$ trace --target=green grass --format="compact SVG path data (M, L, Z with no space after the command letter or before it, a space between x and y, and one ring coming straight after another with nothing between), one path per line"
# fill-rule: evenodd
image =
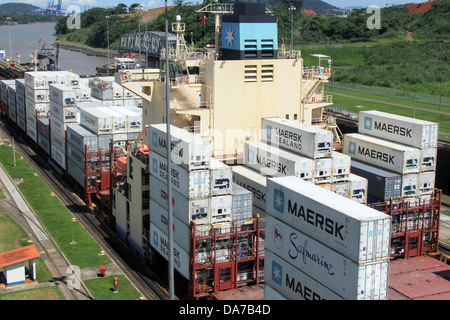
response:
M383 103L373 102L355 98L333 95L333 106L343 108L350 112L358 115L360 111L371 110L377 110L391 113L425 120L438 122L440 131L446 132L450 134L450 115L441 114L437 113L395 106ZM414 101L368 94L347 90L334 88L332 93L328 87L327 90L328 94L333 94L333 92L346 94L363 98L374 99L382 101L396 103L415 107L426 108L439 111L439 107L431 104L421 103ZM446 108L442 107L442 111L450 112L450 108Z
M107 264L111 262L107 256L99 256L101 249L98 245L78 222L72 222L73 216L67 207L56 197L51 195L52 191L32 169L25 160L20 159L20 155L16 152L16 168L13 167L12 151L11 147L4 145L0 147L0 161L3 165L5 169L12 178L23 178L23 182L18 185L19 189L31 206L45 227L55 240L62 251L72 264L83 268ZM76 241L76 245L71 244L72 239Z
M0 300L27 300L25 301L34 300L66 300L64 296L60 290L57 286L51 286L49 287L39 288L27 290L23 290L15 292L0 294Z
M29 242L29 236L27 232L20 226L21 225L6 213L0 210L0 252L6 252L33 244ZM36 259L36 276L38 282L43 282L54 281L50 271L47 267L42 257Z
M116 275L114 276L101 277L84 281L85 285L86 285L93 296L98 300L138 300L141 296L139 292L134 288L125 276L121 275ZM114 279L116 276L118 278L118 282L117 293L114 293Z

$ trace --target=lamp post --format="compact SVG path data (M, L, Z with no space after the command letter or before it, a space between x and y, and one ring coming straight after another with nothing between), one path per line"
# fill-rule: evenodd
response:
M291 45L291 51L293 51L293 13L295 9L296 11L296 7L295 6L291 6L287 9L291 11L291 42L290 47Z
M107 15L106 17L105 15L107 26L107 55L108 61L107 59L108 67L110 63L110 59L109 42L109 18L111 18Z
M172 201L169 200L172 199L172 185L170 176L168 174L167 182L168 208L168 226L169 224L168 233L169 250L168 269L169 295L169 300L174 300L174 274L173 231L173 216ZM165 57L166 61L165 72L166 106L166 129L167 135L166 139L167 143L167 146L171 146L170 127L170 98L169 94L170 90L169 83L169 55L168 48L169 50L168 41L168 15L167 0L165 0ZM171 172L171 148L167 147L167 172Z
M138 10L138 26L139 42L138 46L139 54L139 66L141 66L141 39L140 22L141 18L140 13L143 9L143 7L142 6L138 6L136 9Z
M10 27L11 25L10 21L11 23L11 19L10 17L6 17L6 19L8 22L9 39L9 43L10 51L9 55L12 62L12 52L11 35L11 31Z

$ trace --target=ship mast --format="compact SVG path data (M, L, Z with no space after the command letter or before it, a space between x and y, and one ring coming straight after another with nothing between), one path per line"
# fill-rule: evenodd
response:
M196 11L196 12L203 13L213 13L215 16L215 46L216 56L220 55L219 54L219 38L221 26L221 19L220 19L223 14L228 14L233 13L233 11L232 4L226 3L210 3L204 7Z

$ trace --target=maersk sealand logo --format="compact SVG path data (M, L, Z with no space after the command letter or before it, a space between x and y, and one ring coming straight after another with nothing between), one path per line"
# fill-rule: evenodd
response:
M372 118L370 117L365 117L364 124L364 128L367 130L372 130Z
M158 139L157 134L156 132L152 132L152 145L155 147L159 146L158 145Z
M272 127L269 125L267 125L266 128L266 137L268 141L271 141L272 139L272 134L271 136L272 131Z
M273 260L272 261L272 280L277 284L280 286L282 286L282 272L283 274L282 266Z
M349 145L348 152L351 154L355 155L356 153L356 143L351 141L350 140Z
M153 158L152 161L152 169L154 173L157 173L158 171L158 163L157 159Z
M274 189L274 193L273 204L274 209L281 213L284 213L284 192L280 191L282 190Z

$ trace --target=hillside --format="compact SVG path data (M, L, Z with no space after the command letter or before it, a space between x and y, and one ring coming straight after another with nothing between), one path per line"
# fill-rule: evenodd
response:
M39 7L25 3L6 3L4 4L0 4L0 14L16 14L14 15L23 14L33 14Z
M302 9L309 9L320 15L326 15L327 11L326 9L336 9L338 8L324 1L318 0L304 0L303 4Z

